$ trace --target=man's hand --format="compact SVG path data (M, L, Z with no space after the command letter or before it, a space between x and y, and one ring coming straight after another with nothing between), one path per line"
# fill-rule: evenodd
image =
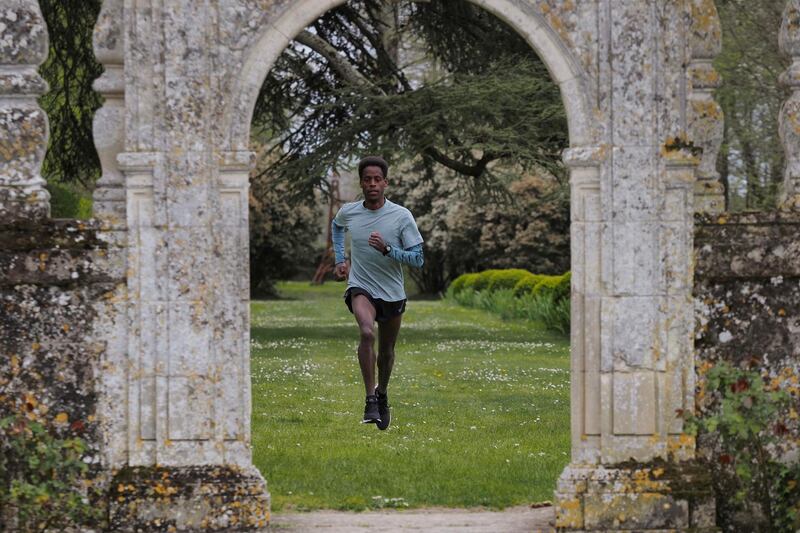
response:
M343 281L347 279L349 272L348 262L343 262L336 265L334 269L334 278L338 281Z
M377 250L383 255L386 245L386 244L382 237L380 233L376 231L371 233L368 241L369 245Z

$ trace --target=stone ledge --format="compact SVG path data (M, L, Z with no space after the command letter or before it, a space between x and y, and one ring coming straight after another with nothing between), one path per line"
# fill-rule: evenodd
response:
M157 532L221 531L267 531L270 515L269 508L270 500L263 477L255 468L243 469L229 465L207 465L187 467L127 467L114 473L108 489L109 513L108 530L130 532L140 531Z
M40 249L67 249L71 250L88 249L105 249L109 244L97 235L104 228L98 221L80 221L72 219L49 219L33 221L21 221L14 223L0 223L0 249L6 252L25 251Z
M722 214L717 216L701 215L695 217L695 277L697 281L735 279L769 279L776 276L800 277L800 242L797 237L800 233L800 214L776 212L753 212L749 213Z

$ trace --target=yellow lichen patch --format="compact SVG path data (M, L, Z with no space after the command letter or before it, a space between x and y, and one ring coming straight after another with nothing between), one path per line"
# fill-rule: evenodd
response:
M67 413L65 412L59 412L54 419L56 423L61 424L65 424L68 422L69 418Z
M169 496L178 492L177 488L169 486L166 486L158 482L153 488L153 490L157 495L162 496Z
M695 0L691 5L691 15L692 19L691 28L693 33L696 37L709 44L714 44L718 43L721 37L721 26L717 12L713 0Z
M556 507L556 528L581 528L583 525L583 518L582 507L580 499L575 498L571 499L559 500Z

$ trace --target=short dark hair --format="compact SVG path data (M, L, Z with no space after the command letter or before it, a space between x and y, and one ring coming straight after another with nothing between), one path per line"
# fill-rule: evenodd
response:
M388 177L388 164L382 157L378 156L366 156L359 161L358 168L359 179L361 179L364 169L369 166L376 166L382 169L384 179Z

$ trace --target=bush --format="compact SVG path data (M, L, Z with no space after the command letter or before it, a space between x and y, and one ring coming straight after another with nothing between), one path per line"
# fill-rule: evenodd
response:
M527 270L521 269L506 269L504 270L496 270L490 277L490 281L488 287L489 292L503 289L509 289L513 290L520 279L531 274Z
M472 288L476 291L482 291L488 289L491 281L494 274L503 271L495 269L490 269L478 273Z
M687 419L687 432L698 435L704 461L711 473L717 500L718 517L723 530L793 532L800 529L800 467L791 435L798 432L796 400L777 383L767 383L759 372L737 368L724 361L711 366L699 382L699 397L708 399L698 405L699 415L682 413ZM740 523L743 518L754 522L747 525ZM792 382L793 374L787 381Z
M51 196L50 202L52 218L72 218L82 220L89 220L92 216L92 198L90 194L83 191L77 186L51 182L46 186Z
M448 292L454 295L466 289L472 290L474 283L478 276L478 274L470 273L459 275L451 284L448 289Z
M535 286L541 281L550 276L539 274L535 274L529 273L529 274L520 278L514 287L515 296L520 297L526 294L532 293Z
M520 318L539 322L549 329L565 334L570 331L570 288L571 274L568 272L560 276L535 275L521 269L505 270L494 269L475 274L465 274L456 278L448 290L448 297L460 305L483 309L500 315L503 319ZM476 289L488 280L488 287L483 290Z
M539 295L535 295L531 293L521 296L518 300L518 315L529 320L541 322L549 329L557 331L563 334L569 333L570 329L570 300L567 298L555 299L552 293L546 292Z
M101 511L89 503L84 483L89 467L82 459L88 449L86 442L81 438L58 435L54 430L49 430L41 423L20 414L15 414L0 418L0 530L38 531L57 530L61 531L71 526L85 525L100 518Z

